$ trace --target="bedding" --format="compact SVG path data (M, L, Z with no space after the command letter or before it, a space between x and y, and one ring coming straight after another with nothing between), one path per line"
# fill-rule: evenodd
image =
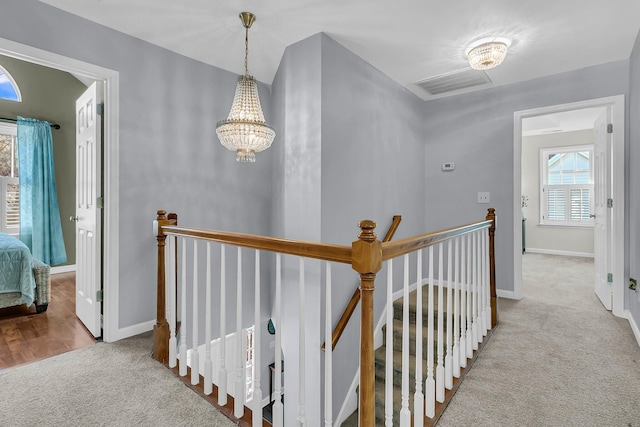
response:
M33 274L33 261L32 256L27 246L17 238L0 232L0 294L4 293L21 292L22 301L29 307L34 302L35 288L35 282Z

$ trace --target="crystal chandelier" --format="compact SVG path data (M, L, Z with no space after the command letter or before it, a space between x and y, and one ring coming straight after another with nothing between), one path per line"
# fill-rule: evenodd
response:
M260 102L257 84L253 77L248 74L248 31L255 20L255 16L249 12L243 12L239 15L245 29L245 74L239 77L232 106L228 118L217 123L216 132L222 145L228 149L236 152L236 161L241 162L255 162L255 153L260 152L270 147L275 137L275 132L272 127L266 124Z
M501 64L504 60L506 56L509 44L509 40L499 39L491 39L491 41L482 41L478 42L469 49L467 53L467 58L471 68L478 70L485 70L493 68Z

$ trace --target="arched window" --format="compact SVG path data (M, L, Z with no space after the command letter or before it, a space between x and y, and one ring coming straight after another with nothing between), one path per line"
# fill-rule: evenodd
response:
M0 65L0 99L4 99L14 101L21 102L21 95L18 87L11 75Z

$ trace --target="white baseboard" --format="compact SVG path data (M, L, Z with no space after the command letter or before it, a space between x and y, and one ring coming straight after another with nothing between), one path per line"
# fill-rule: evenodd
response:
M153 330L156 320L152 320L147 322L141 323L123 328L119 328L115 331L113 339L110 341L116 341L137 335L146 332Z
M629 311L628 314L628 319L632 330L634 334L639 346L640 346L640 328L633 317Z
M496 293L499 298L503 298L510 299L518 300L522 299L522 295L517 294L513 291L508 291L504 290L496 289Z
M541 254L570 256L594 258L594 254L592 253L577 252L569 251L564 251L548 249L530 248L526 248L525 252Z
M67 265L51 267L50 274L57 274L71 272L75 272L76 270L76 265L74 264L72 265Z

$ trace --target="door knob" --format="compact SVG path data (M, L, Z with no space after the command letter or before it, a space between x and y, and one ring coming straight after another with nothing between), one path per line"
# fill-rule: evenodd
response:
M80 219L76 216L73 216L73 215L69 217L69 221L72 222L76 222Z

